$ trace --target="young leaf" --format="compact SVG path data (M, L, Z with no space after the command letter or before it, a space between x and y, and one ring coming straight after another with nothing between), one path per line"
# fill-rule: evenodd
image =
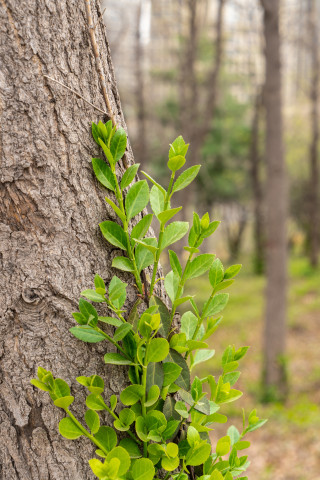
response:
M70 328L69 331L78 339L88 343L96 343L102 341L106 339L104 335L93 328L87 325L82 325L84 326L74 327Z
M235 277L240 271L242 267L242 265L241 264L238 264L230 266L227 270L226 270L224 275L224 279L229 279Z
M127 140L126 133L123 128L119 127L116 131L113 137L112 138L110 145L110 151L114 159L115 163L120 160L123 156L125 152L127 143Z
M164 231L162 243L161 248L162 250L169 245L174 243L181 239L183 237L184 237L187 232L189 227L189 223L188 222L184 222L176 221L177 222L173 222L166 227Z
M117 342L121 341L132 329L132 325L129 323L123 323L115 332L113 337L113 341L114 340Z
M224 271L223 266L220 260L221 259L216 258L213 263L209 273L209 277L210 283L213 288L223 280L224 276Z
M194 179L197 175L201 166L200 165L196 165L187 169L183 172L181 174L177 179L173 186L172 193L176 192L183 189L189 185Z
M209 254L201 254L189 263L188 267L185 274L187 279L195 278L199 276L204 274L207 270L209 270L214 260L215 255Z
M188 311L189 312L184 313L181 318L181 327L180 332L185 333L187 341L192 339L196 329L198 323L198 319L197 318L192 312Z
M112 267L124 271L132 272L134 271L134 267L132 262L129 258L121 256L117 256L119 257L115 257L112 262Z
M166 190L150 176L145 172L143 170L141 173L155 186L162 192L163 196L167 195L166 194Z
M175 300L179 285L180 280L179 276L172 271L171 271L166 275L164 285L165 283L165 288L167 292L169 297L173 303Z
M154 214L146 214L133 228L131 234L131 238L138 239L140 239L144 237L144 236L147 232L148 231L152 221L153 215ZM135 243L134 241L131 242Z
M215 315L219 313L224 309L228 302L229 298L229 294L221 293L223 294L216 294L209 302L208 300L208 304L206 303L204 307L206 310L206 316L211 316Z
M150 343L148 351L147 361L148 363L153 362L160 362L164 360L167 356L169 352L169 344L167 340L163 338L155 338L150 341Z
M174 251L170 250L168 250L169 255L170 265L174 273L178 274L178 275L181 279L182 273L182 268L179 259L177 255Z
M177 401L175 405L175 409L181 417L182 417L186 419L190 416L189 415L188 410L184 402L180 401Z
M171 324L170 319L170 313L168 309L161 299L160 298L156 296L152 296L150 300L150 306L155 305L158 307L158 312L160 313L161 321L161 325L159 329L159 333L164 337L168 336Z
M123 404L128 406L133 405L139 401L142 397L144 394L144 387L141 385L130 385L123 390L120 395L120 399Z
M169 158L171 158L178 155L185 156L188 150L189 144L186 144L182 136L180 134L173 142L170 146L169 154Z
M154 260L154 254L147 248L144 245L139 243L136 248L135 252L135 256L137 267L139 273L144 269L153 264ZM156 239L151 237L152 238L145 238L143 243L149 246L157 247L157 241Z
M182 207L178 207L176 208L170 209L160 212L157 216L158 219L160 223L165 224L182 209Z
M130 360L118 353L108 353L104 355L104 360L106 364L125 365L131 365L132 363L132 361Z
M123 282L116 276L114 276L110 282L108 292L109 290L109 298L111 303L118 308L122 307L126 299L126 288L127 284Z
M126 222L126 217L120 209L112 200L107 197L105 197L106 202L108 203L121 220L123 224Z
M155 469L151 460L147 458L143 458L136 460L132 468L131 473L133 480L153 480L155 473Z
M79 309L81 313L86 319L88 321L91 316L98 320L98 315L96 309L88 302L83 299L80 299L79 302Z
M94 278L94 284L96 289L104 290L105 293L106 289L104 281L101 276L100 277L97 273Z
M104 296L99 294L94 290L89 289L81 292L81 295L88 299L89 300L97 303L101 302L105 302L105 300Z
M126 235L124 231L121 226L116 223L112 221L105 221L99 224L101 231L104 237L113 245L123 250L127 251L127 240Z
M76 425L70 417L64 417L59 423L59 431L61 435L65 438L70 439L76 439L80 437L83 433L81 429Z
M72 396L67 396L56 399L54 402L54 405L60 408L66 409L67 408L73 403L74 399L74 397Z
M153 213L158 216L164 209L164 204L165 196L161 190L159 190L159 188L155 186L154 185L151 189L150 194L150 203Z
M115 162L115 161L111 152L107 146L102 140L103 139L99 138L99 143L103 150L105 155L109 162L112 167L114 166Z
M106 407L106 405L101 395L100 395L91 394L87 396L86 401L86 405L89 409L97 411L101 411L105 409Z
M114 191L115 193L115 182L114 177L110 168L105 162L105 161L99 158L92 158L92 164L94 172L96 176L100 183L110 190Z
M219 439L216 446L216 452L219 457L222 456L227 455L225 454L229 453L231 445L231 440L229 436L228 435Z
M146 206L149 200L149 190L147 182L144 179L135 183L130 189L126 197L125 202L125 206L127 214L128 220L129 220L142 211Z
M123 190L130 185L131 182L133 181L138 169L140 165L141 164L135 164L131 166L125 171L125 172L121 180L121 184L120 185L122 190Z
M100 419L98 414L93 410L87 410L85 414L85 421L87 425L93 434L97 433L100 427Z

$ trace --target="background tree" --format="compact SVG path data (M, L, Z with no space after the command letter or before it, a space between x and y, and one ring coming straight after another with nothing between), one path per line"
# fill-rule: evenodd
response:
M81 444L84 453L80 458L77 445L60 437L57 426L62 414L49 406L49 399L35 391L29 383L39 362L70 382L82 371L86 376L95 373L103 375L109 393L120 393L127 380L119 367L108 367L108 373L101 362L101 348L78 342L67 330L74 324L70 313L76 309L80 291L92 284L94 274L98 273L108 282L115 273L111 268L112 258L117 254L116 250L104 241L99 231L98 223L113 216L104 203L105 192L94 179L90 158L99 154L91 137L90 121L107 120L110 115L125 127L104 25L97 20L101 14L99 0L91 1L94 28L89 29L86 11L90 5L89 1L62 0L58 2L0 1L1 62L2 66L0 91L2 138L0 252L1 265L0 292L1 316L0 459L2 478L32 480L86 480L93 477L86 460L92 453L91 445ZM44 75L62 82L81 94L94 107ZM94 52L90 40L94 34L101 56ZM135 299L137 293L128 285L129 303ZM106 94L109 98L108 115L104 114ZM130 147L127 154L128 165L133 161ZM78 395L83 398L84 393L79 389Z
M266 77L264 93L264 101L266 112L266 155L267 169L266 202L267 211L266 218L267 231L266 236L267 277L266 300L266 311L264 337L264 366L263 377L266 393L271 392L275 395L286 396L287 382L284 362L286 331L286 298L287 276L287 243L286 230L287 208L287 187L283 146L282 130L283 126L282 115L280 43L279 18L279 0L260 0L264 11L264 24L266 71Z

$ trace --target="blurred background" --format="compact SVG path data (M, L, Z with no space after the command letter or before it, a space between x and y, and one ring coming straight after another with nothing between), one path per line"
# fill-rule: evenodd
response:
M320 335L319 200L319 54L320 2L316 0L281 0L279 9L275 0L103 0L104 16L123 107L136 160L146 170L166 185L169 179L166 166L169 144L179 133L191 144L188 155L189 166L200 163L202 167L195 184L182 192L177 202L185 207L185 217L191 219L193 208L201 215L208 211L212 220L221 220L222 224L205 249L216 254L225 264L242 263L243 269L230 291L231 299L224 313L224 323L213 337L212 345L217 355L196 372L200 376L219 372L222 351L228 344L252 346L240 367L242 374L237 386L245 392L241 400L225 409L234 424L241 425L241 409L257 407L259 416L269 418L267 425L251 435L249 479L316 480L320 475L320 408ZM208 293L206 278L197 281L192 290L204 299ZM225 432L223 424L213 434Z

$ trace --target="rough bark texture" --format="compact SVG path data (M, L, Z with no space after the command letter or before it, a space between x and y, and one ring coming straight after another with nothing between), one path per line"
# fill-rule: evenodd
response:
M264 23L266 66L266 80L264 94L264 99L266 111L266 149L267 171L266 200L267 212L266 255L267 265L266 312L264 338L264 378L265 386L268 390L273 389L282 396L286 394L286 381L284 363L286 328L287 245L286 232L287 204L287 191L282 132L281 70L280 51L279 14L279 0L261 0L264 11Z
M311 86L310 91L311 113L311 129L310 160L310 183L309 206L309 229L310 243L309 248L310 262L313 267L318 266L319 242L319 178L318 153L319 133L319 69L318 26L317 10L315 0L309 0L308 9L309 7L309 27L310 37L311 59Z
M7 480L81 480L94 478L87 463L94 450L86 440L70 441L63 439L58 432L58 422L63 416L62 411L53 406L47 394L37 391L29 383L39 364L71 383L77 398L75 412L83 414L85 394L83 387L76 387L75 376L97 373L105 377L107 393L120 393L126 381L126 373L118 367L104 366L102 356L108 345L89 346L73 338L68 330L74 323L70 312L77 310L77 302L81 289L92 288L94 274L98 273L108 282L116 272L111 267L112 258L119 253L102 238L97 223L113 216L104 201L105 191L94 179L90 159L100 154L91 137L90 122L108 119L62 87L44 78L46 74L61 81L104 110L105 108L88 33L84 1L74 0L0 0L0 48L1 62L0 85L1 134L0 211L0 301L2 315L0 325L1 384L0 389L0 477ZM104 26L100 21L96 33L109 95L114 114L120 124L124 124ZM94 22L98 17L100 6L98 0L92 0ZM133 286L128 286L128 304L134 301L136 292ZM133 161L130 149L127 156L128 164Z

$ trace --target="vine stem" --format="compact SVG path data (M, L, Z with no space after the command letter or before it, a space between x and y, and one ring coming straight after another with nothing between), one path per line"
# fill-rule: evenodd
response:
M105 338L118 348L118 350L122 352L129 360L131 360L129 356L128 356L123 348L107 334L102 330L100 328L96 327L95 330L102 334Z
M149 341L147 341L145 356L145 358L143 368L142 380L141 384L142 384L144 391L143 398L142 396L141 402L142 410L142 414L145 419L146 415L146 409L145 405L146 399L146 389L147 369L147 365L145 365L147 359L149 347ZM148 442L143 442L144 452L144 457L147 457L147 452Z
M156 257L153 270L152 279L150 287L149 299L152 296L156 281L156 275L158 270L158 266L160 258L161 252L161 248L163 237L165 226L163 223L161 223L159 236L158 243L158 250L156 254ZM164 205L164 210L167 210L171 195L171 190L172 188L175 175L175 172L172 172L169 184L167 193L166 193Z
M108 454L109 453L99 441L85 429L82 425L77 419L70 411L67 407L65 410L65 411L69 416L72 420L78 427L83 433L86 437L90 439L94 444L106 454Z

